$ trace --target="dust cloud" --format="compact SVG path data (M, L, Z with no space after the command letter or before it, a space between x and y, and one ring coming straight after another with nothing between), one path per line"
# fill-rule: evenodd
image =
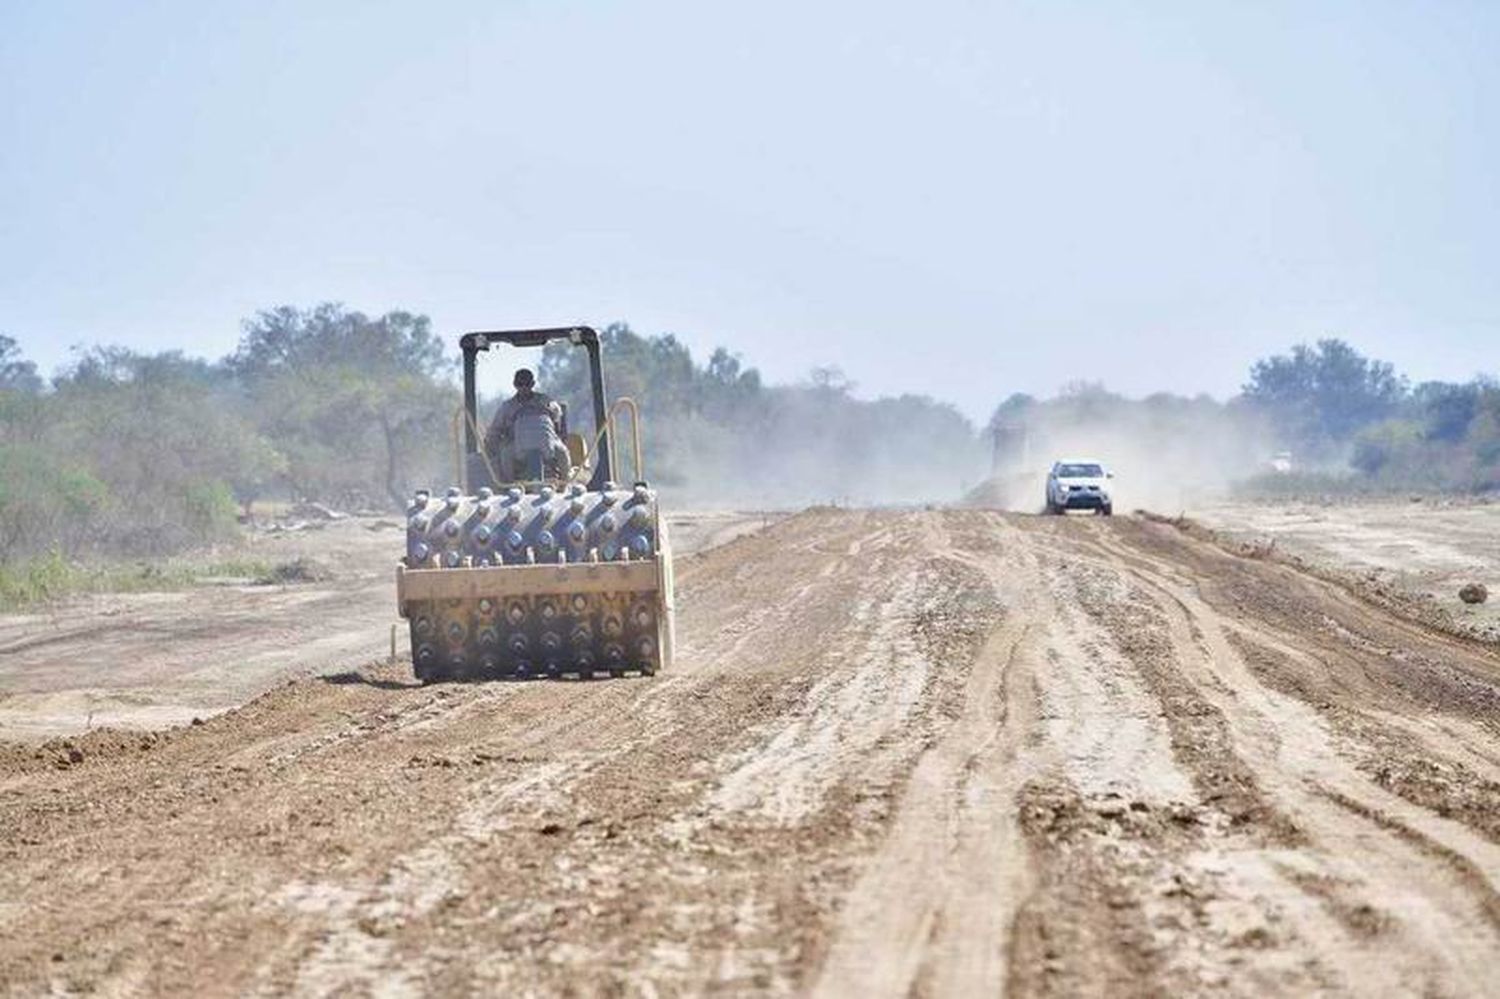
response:
M1090 459L1099 461L1114 477L1110 487L1117 512L1141 509L1173 514L1224 495L1233 483L1267 471L1274 448L1272 433L1264 420L1243 406L1219 403L1206 397L1191 399L1163 395L1132 401L1093 389L1086 393L1067 393L1046 402L1000 409L988 430L992 475L965 497L967 503L1023 512L1041 512L1047 472L1054 460Z
M721 428L693 428L686 434L658 421L647 425L652 438L664 436L668 459L646 470L661 487L665 499L675 506L702 509L796 509L808 506L898 506L951 503L982 479L989 462L981 440L970 428L959 426L918 439L894 439L892 434L872 429L863 431L876 439L866 439L860 431L819 434L765 434Z
M864 399L836 368L816 368L805 381L774 386L721 350L705 366L672 337L643 337L622 326L610 326L600 336L610 357L610 393L641 401L643 468L636 470L628 419L616 438L616 479L650 481L672 507L703 509L794 509L812 505L866 506L942 505L963 502L1022 511L1040 511L1046 471L1053 460L1070 457L1099 459L1114 473L1116 508L1171 511L1223 491L1231 482L1263 472L1274 449L1269 430L1245 404L1161 393L1142 399L1127 399L1091 382L1066 386L1050 400L1015 395L999 404L987 425L977 425L950 403L917 394ZM576 352L555 346L532 356L543 389L568 404L575 430L593 433L587 366ZM491 407L509 392L502 380L526 353L494 363L479 386Z

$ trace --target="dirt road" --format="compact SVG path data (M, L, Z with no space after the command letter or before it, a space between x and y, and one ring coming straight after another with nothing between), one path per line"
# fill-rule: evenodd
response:
M1464 995L1494 992L1500 957L1500 658L1492 649L1427 631L1282 564L1233 557L1160 523L961 512L810 512L680 560L679 668L653 680L412 687L406 670L372 667L289 683L204 723L154 735L107 733L0 750L0 982L18 994L73 990L287 994L796 992L829 995L1291 993Z
M386 517L304 523L302 531L252 531L240 547L210 557L230 555L272 566L302 561L316 568L321 579L289 585L261 585L248 580L217 579L189 590L81 597L31 613L0 616L0 739L33 739L80 732L96 726L161 727L184 724L238 706L285 679L358 668L389 653L392 624L397 624L398 655L409 656L406 627L395 615L392 568L403 547L403 525ZM771 522L764 514L697 512L672 517L673 542L684 552L720 543Z

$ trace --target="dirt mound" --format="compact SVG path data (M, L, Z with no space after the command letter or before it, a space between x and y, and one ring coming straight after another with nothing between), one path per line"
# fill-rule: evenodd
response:
M133 756L159 749L173 739L172 731L151 731L143 732L109 728L97 728L76 736L53 739L34 745L0 744L0 774L19 774L47 770L64 770L83 765Z

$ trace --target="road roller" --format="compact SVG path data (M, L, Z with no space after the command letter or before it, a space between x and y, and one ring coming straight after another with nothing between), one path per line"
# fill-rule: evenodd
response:
M406 514L406 552L396 571L397 613L408 622L414 675L423 683L493 679L596 678L654 674L671 665L674 640L672 561L666 519L642 465L640 409L629 397L608 399L599 336L591 327L568 327L467 333L460 338L465 393L454 427L455 484L442 491L418 490ZM587 354L592 425L577 433L567 426L566 405L559 404L558 436L568 452L565 459L535 463L507 460L480 426L476 371L479 360L507 348L536 348L559 342ZM633 477L622 480L618 450L622 422L629 425Z

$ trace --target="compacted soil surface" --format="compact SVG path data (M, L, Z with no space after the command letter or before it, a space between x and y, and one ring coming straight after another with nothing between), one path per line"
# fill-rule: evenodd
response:
M1143 518L1041 518L979 511L815 511L718 535L679 559L679 663L652 679L416 686L406 665L377 662L390 605L349 593L345 604L375 647L363 663L261 676L265 693L186 725L19 739L0 746L0 989L18 995L83 992L284 995L797 993L827 995L1494 994L1500 984L1500 657L1493 646L1427 628L1335 581ZM162 650L188 641L205 669L231 670L254 642L160 636ZM295 660L304 637L273 607L262 624Z

